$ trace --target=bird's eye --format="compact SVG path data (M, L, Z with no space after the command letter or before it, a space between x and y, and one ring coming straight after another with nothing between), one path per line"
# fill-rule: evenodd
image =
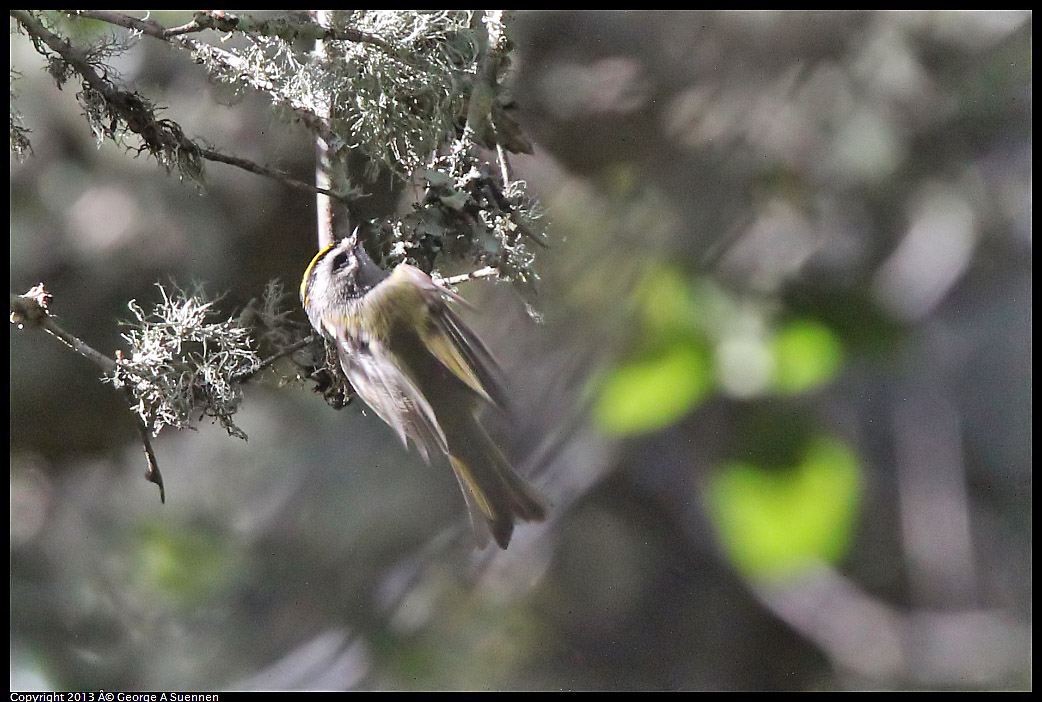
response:
M332 266L334 271L338 271L345 267L349 261L349 256L348 252L340 252L332 259Z

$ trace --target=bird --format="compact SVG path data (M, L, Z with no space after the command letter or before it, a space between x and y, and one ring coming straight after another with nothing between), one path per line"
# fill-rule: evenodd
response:
M468 303L411 264L401 263L389 273L378 266L365 251L356 228L352 234L321 249L307 266L300 287L300 300L315 331L335 346L340 365L358 396L395 432L406 448L411 439L426 463L444 455L462 488L478 548L486 546L490 536L500 548L507 549L517 521L536 522L545 520L548 508L542 494L514 470L478 419L482 411L492 407L509 414L511 410L502 372L488 348L449 305Z

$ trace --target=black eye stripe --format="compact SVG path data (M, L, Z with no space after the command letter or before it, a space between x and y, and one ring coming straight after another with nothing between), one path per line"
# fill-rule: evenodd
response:
M348 252L340 252L332 259L332 266L334 271L339 271L347 265L349 261L349 256Z

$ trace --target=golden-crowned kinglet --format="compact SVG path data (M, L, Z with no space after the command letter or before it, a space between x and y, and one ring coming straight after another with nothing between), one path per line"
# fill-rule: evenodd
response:
M446 455L462 488L479 546L487 544L489 532L502 549L508 546L516 520L539 521L545 518L545 504L539 493L517 474L477 420L477 411L488 405L508 408L498 366L484 344L449 307L446 301L464 302L460 297L436 284L421 270L403 262L389 274L374 264L359 240L356 231L350 236L321 250L306 268L300 288L300 299L314 329L336 346L342 368L357 393L374 412L397 432L404 445L410 437L428 463L431 456Z

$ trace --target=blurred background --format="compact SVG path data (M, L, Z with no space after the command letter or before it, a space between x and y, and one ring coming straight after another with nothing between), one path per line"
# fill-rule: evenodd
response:
M270 377L250 387L237 422L250 436L245 443L203 420L196 431L163 433L155 442L168 502L141 476L146 465L129 410L95 366L42 333L10 330L11 689L1031 689L1031 13L555 12L519 14L514 23L517 117L537 152L513 163L547 210L552 244L538 262L537 324L510 286L471 281L459 289L476 307L467 318L500 358L517 394L521 420L496 434L553 504L548 523L519 526L508 552L472 550L463 501L447 466L428 467L357 402L336 413L308 389ZM57 90L25 36L11 33L11 66L35 154L11 165L11 292L45 281L60 324L111 357L130 301L157 302L156 282L203 282L228 317L277 277L293 291L315 248L315 198L233 168L209 163L203 191L108 143L98 150L70 92ZM165 108L190 136L312 180L315 145L304 130L277 122L263 97L235 95L163 42L143 40L113 63L126 82ZM173 26L191 15L160 13L152 17Z

